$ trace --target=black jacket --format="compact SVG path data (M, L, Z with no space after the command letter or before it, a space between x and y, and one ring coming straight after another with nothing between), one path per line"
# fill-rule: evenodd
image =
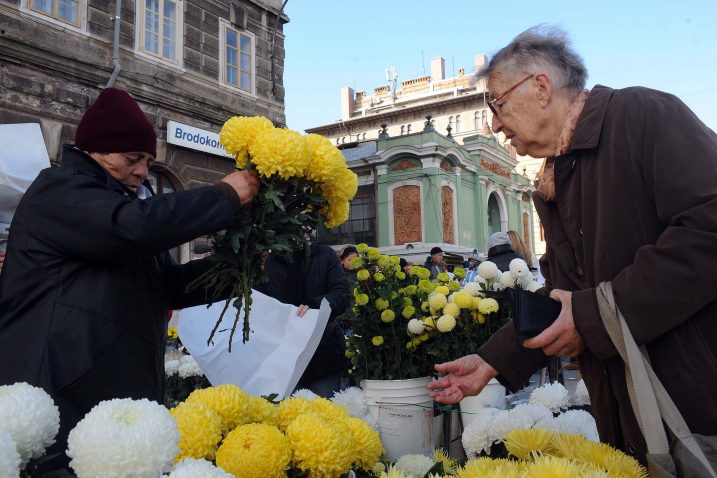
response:
M163 402L164 361L168 310L207 303L204 290L184 293L185 285L208 267L203 260L177 265L165 251L199 236L223 229L233 224L238 201L222 186L203 187L139 200L89 156L72 147L65 147L62 167L44 169L23 197L13 218L5 263L0 282L0 384L24 382L43 388L52 396L61 411L61 429L53 451L64 451L68 432L99 401L115 398L145 398Z
M265 265L265 270L269 277L269 281L255 287L255 289L284 303L289 303L297 306L303 304L315 309L319 308L322 299L326 298L331 308L331 315L319 345L300 381L306 382L320 378L345 369L348 364L345 355L345 341L343 331L335 319L349 307L349 289L348 282L337 254L332 248L322 245L313 245L311 249L311 256L307 259L304 252L300 251L295 254L293 262L288 262L273 255L269 256Z
M515 252L514 252L511 246L507 244L500 245L494 246L488 250L488 260L495 263L500 271L505 272L509 270L509 265L512 260L518 258L522 257Z

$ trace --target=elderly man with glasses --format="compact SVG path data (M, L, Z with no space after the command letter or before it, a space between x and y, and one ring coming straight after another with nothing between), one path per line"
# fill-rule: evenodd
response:
M587 72L582 60L571 48L563 31L538 26L522 33L493 57L477 77L487 79L494 132L503 133L520 154L544 159L533 200L545 231L547 250L540 263L551 298L562 302L562 313L551 326L534 338L519 337L510 323L474 354L435 367L448 374L430 386L437 401L455 403L467 395L475 395L495 376L512 391L523 387L534 372L544 366L550 356L577 356L587 386L601 439L645 460L646 445L629 401L624 364L603 325L598 306L596 286L610 280L616 301L638 345L644 345L656 373L694 434L717 435L717 194L717 136L676 97L643 87L614 89L599 85L585 91Z

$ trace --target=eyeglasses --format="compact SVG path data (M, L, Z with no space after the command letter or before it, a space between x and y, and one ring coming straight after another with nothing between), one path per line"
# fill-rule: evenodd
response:
M503 93L497 97L487 102L487 105L494 115L500 117L500 110L502 105L497 104L498 101L506 97L510 93L517 88L522 84L536 75L531 74L513 85Z

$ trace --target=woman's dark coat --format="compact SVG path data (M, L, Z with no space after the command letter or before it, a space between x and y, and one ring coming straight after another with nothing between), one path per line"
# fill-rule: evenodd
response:
M545 231L548 253L540 260L547 287L574 291L572 302L575 324L588 349L579 357L581 371L588 388L601 439L641 458L646 453L645 443L636 422L626 389L624 365L612 344L599 317L595 289L600 281L612 281L616 300L638 344L646 345L654 370L695 434L717 435L717 137L675 96L644 88L611 89L599 85L592 90L576 127L571 151L555 158L556 202L546 202L534 193L534 202ZM498 370L503 381L513 389L520 388L545 361L542 352L524 349L509 323L478 353Z
M12 222L5 265L0 276L0 384L23 382L44 388L51 396L60 409L61 429L54 450L64 452L68 431L99 401L115 398L147 398L162 403L164 390L164 359L168 314L169 310L207 303L204 290L185 293L185 285L207 268L203 260L177 265L165 251L202 235L233 225L239 201L235 194L221 186L205 187L139 200L89 156L71 147L65 147L62 167L43 170L23 197Z

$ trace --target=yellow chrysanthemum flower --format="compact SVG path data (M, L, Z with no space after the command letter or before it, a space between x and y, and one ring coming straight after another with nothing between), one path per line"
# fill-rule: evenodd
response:
M518 429L508 432L504 437L503 442L508 452L512 455L522 460L527 460L531 458L531 453L542 452L545 454L553 454L555 451L552 445L552 432L548 430L539 428L532 428L530 429Z
M371 471L374 475L378 476L382 473L386 471L386 467L384 463L383 463L379 461L377 463L372 466Z
M175 459L175 463L185 458L191 458L213 460L219 443L222 437L222 421L219 415L207 406L197 402L184 402L168 411L175 418L180 435L180 452Z
M289 446L289 441L276 427L265 424L247 424L239 427L229 433L217 451L216 464L227 472L241 478L254 478L285 477L291 458L291 450Z
M402 312L402 316L407 319L409 319L415 315L416 311L415 307L411 306L407 306L406 308L405 306Z
M331 422L319 414L315 413L306 413L296 418L288 427L286 433L292 452L292 461L295 467L307 471L310 478L338 478L343 474L348 472L354 459L354 451L350 429L342 422Z
M249 148L251 160L260 175L267 178L277 175L283 179L304 177L310 158L309 149L305 140L299 133L286 129L275 128L258 134Z
M449 332L453 330L456 325L456 320L454 316L448 315L443 315L437 320L436 325L437 329L441 332Z
M176 327L170 327L167 332L168 336L168 338L173 339L177 339L178 337L178 331Z
M364 265L364 260L360 257L356 257L352 258L350 262L350 265L352 269L358 269Z
M431 328L435 328L436 327L436 323L433 317L425 317L423 320L423 321L426 326L427 327Z
M389 305L389 301L387 299L381 298L377 298L374 304L377 310L381 311L387 309Z
M449 281L447 285L450 291L453 292L459 291L461 288L461 286L459 282L457 281Z
M367 269L362 269L357 272L356 276L359 281L365 281L369 279L370 277L370 273Z
M313 411L320 414L331 421L336 420L345 420L349 418L348 410L342 406L322 397L317 397L310 401L313 408Z
M429 297L428 302L432 310L441 310L448 303L446 295L437 292Z
M477 323L481 325L485 324L487 320L485 316L484 315L477 312L478 311L474 311L471 313L473 318Z
M396 278L400 280L405 280L406 276L406 274L402 271L397 271L396 274Z
M456 305L462 309L466 308L466 309L471 307L473 303L473 297L468 292L462 291L457 291L453 296L453 301Z
M345 167L336 174L321 185L320 188L325 197L330 200L338 200L349 201L354 198L358 187L358 179L356 174L347 168Z
M434 456L433 457L436 463L441 463L443 469L444 475L451 475L455 474L457 465L457 460L453 458L449 457L445 450L441 448L437 448L434 452Z
M487 315L499 311L499 304L495 299L491 298L486 298L481 300L478 306L478 311L482 314Z
M337 227L348 220L350 212L350 203L346 200L339 200L331 198L328 198L328 203L320 209L320 213L327 218L324 224L328 228L332 228Z
M366 294L358 294L355 299L358 306L363 306L367 304L369 300L369 296Z
M247 416L245 423L264 423L271 425L278 426L279 422L279 409L277 405L272 403L261 397L254 396L250 396L248 400L249 404Z
M313 407L310 400L300 397L290 397L283 400L279 403L279 428L283 431L285 431L291 422L301 415L312 411Z
M382 345L384 343L384 339L383 336L374 336L372 339L372 344L377 347Z
M366 256L369 261L374 261L378 260L381 255L380 250L376 248L370 248L366 251Z
M385 323L391 323L395 318L395 312L389 309L388 310L384 310L381 314L381 320Z
M410 478L415 475L406 475L401 469L394 465L390 465L387 470L381 473L379 478Z
M447 303L443 308L443 314L445 315L449 315L453 317L458 317L460 314L460 308L454 303Z
M235 157L237 169L245 169L247 165L247 154L251 146L258 135L264 132L274 130L273 124L266 118L258 116L253 117L235 116L225 122L220 132L220 142L224 147L228 153Z
M485 457L469 460L464 466L457 471L456 478L475 478L479 477L502 478L511 478L520 476L521 469L518 462L505 459L493 459Z
M410 297L403 297L402 300L403 307L408 307L413 305L413 302Z
M436 277L436 278L439 282L446 283L450 280L450 277L448 273L446 272L440 272Z
M245 422L247 416L249 404L248 395L235 385L225 384L219 386L196 390L190 394L186 401L200 403L207 406L216 412L222 418L222 433L226 433L241 424Z
M377 282L381 282L385 280L385 275L379 272L378 272L373 275L373 279Z
M309 151L310 158L306 171L306 178L312 181L322 183L331 179L339 174L341 170L346 168L346 163L343 154L326 138L317 134L307 134L305 138Z
M568 459L551 456L537 456L533 463L528 465L524 473L525 478L574 478L580 476L584 468Z
M430 276L430 271L426 268L418 266L413 266L410 271L411 276L415 276L422 280L424 279L428 279Z
M412 296L416 295L418 289L416 285L411 284L403 288L403 292L405 295Z
M356 247L358 252L364 254L369 250L369 246L365 243L359 243Z
M478 310L478 308L482 299L478 297L473 297L473 301L471 307L472 310Z
M435 287L435 291L438 293L446 296L450 294L450 290L447 286L443 285Z
M464 268L460 267L456 267L453 272L454 272L455 277L458 279L464 279L466 276L466 271Z
M363 420L351 417L345 421L351 433L354 451L354 463L365 470L370 470L373 465L375 465L384 452L380 438L377 432Z

